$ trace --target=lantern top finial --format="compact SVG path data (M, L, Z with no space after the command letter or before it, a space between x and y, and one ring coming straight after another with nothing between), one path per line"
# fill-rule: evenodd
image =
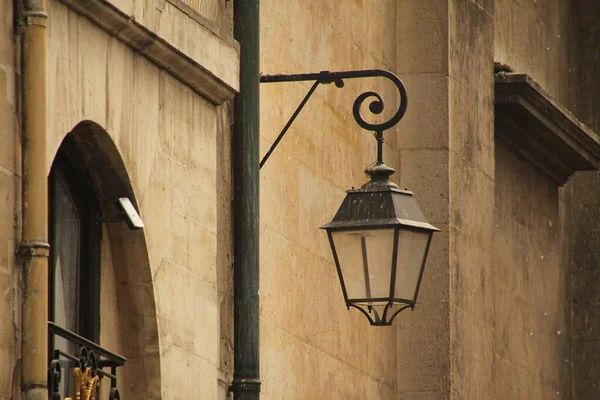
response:
M370 181L364 184L361 188L361 190L376 191L383 191L393 189L399 189L399 186L390 180L389 177L395 173L395 170L383 163L376 163L366 168L364 172L370 177Z

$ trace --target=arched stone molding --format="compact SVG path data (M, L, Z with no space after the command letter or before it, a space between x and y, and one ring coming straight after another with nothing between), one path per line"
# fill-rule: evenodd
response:
M132 231L123 223L108 223L107 227L109 240L117 286L116 291L119 310L120 346L124 355L129 360L119 373L123 398L161 399L159 338L153 282L145 235L143 230ZM75 156L83 163L88 171L98 195L104 218L117 216L115 201L118 197L128 196L138 210L138 204L123 160L117 147L108 133L97 123L90 121L81 121L70 131L62 142L69 141L69 151L78 152Z

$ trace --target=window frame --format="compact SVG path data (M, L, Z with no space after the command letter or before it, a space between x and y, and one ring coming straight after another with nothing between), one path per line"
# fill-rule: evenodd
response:
M54 321L55 293L55 271L53 245L56 241L54 235L55 195L55 181L59 173L66 186L80 217L79 239L80 253L78 265L78 329L75 333L91 341L99 344L100 334L101 241L102 235L101 208L88 171L84 168L83 164L77 161L77 151L67 138L58 151L52 166L48 181L48 207L49 213L48 234L50 247L49 270L49 289L48 293L49 301L49 321ZM51 353L54 348L52 335L50 335L49 352Z

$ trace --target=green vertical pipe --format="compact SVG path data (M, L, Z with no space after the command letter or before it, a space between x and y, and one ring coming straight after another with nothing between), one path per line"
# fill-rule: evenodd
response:
M259 86L260 82L259 51L259 0L235 0L234 5L235 39L240 43L240 93L235 97L234 110L234 132L232 137L234 196L234 368L234 374L232 388L235 400L254 400L260 398L259 343Z

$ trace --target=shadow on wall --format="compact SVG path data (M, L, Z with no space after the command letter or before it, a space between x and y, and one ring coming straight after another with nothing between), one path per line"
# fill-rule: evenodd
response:
M124 398L161 399L160 376L160 360L155 298L146 241L143 230L132 231L123 223L107 224L108 234L117 286L116 290L118 309L118 320L120 334L120 346L128 360L119 375L123 377L119 384ZM77 152L76 157L82 161L88 171L99 200L103 217L110 217L116 215L115 200L119 197L129 197L137 209L139 209L124 162L115 144L109 134L99 125L91 121L82 121L66 136L63 142L69 141L71 151Z

